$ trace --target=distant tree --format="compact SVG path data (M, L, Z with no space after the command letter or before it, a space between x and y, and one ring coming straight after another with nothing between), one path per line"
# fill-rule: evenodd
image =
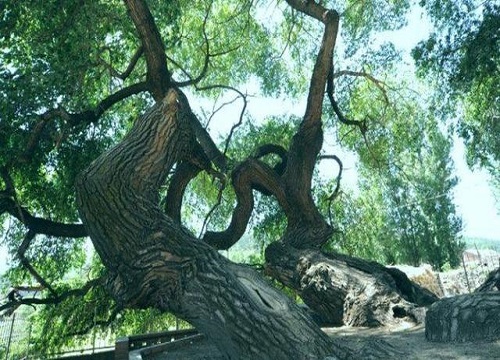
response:
M440 269L446 263L454 267L458 265L462 246L460 241L461 221L456 214L453 202L453 190L458 180L453 174L454 168L450 156L451 140L441 133L436 120L409 95L404 102L400 100L386 118L367 132L368 143L348 142L349 146L360 153L359 175L359 194L346 196L345 208L337 207L340 211L338 219L343 230L337 238L336 246L352 255L375 259L389 263L405 263L417 266L424 262L432 264L435 269Z
M413 161L400 163L401 168L395 170L387 175L389 191L386 192L388 199L389 220L392 224L391 228L399 228L395 240L398 244L399 261L417 266L423 262L430 263L434 269L441 270L446 263L453 267L459 266L461 253L463 246L460 241L461 221L455 212L455 207L453 203L453 188L458 181L452 174L453 167L450 155L451 141L441 134L438 128L434 125L424 133L423 146Z

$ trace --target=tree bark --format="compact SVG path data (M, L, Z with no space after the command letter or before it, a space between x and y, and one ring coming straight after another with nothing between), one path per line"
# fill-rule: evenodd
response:
M426 338L431 341L448 342L454 341L462 342L481 340L495 340L500 339L500 294L500 268L491 272L483 284L476 289L474 293L443 299L431 306L427 312L425 321L426 325Z
M475 292L496 291L500 291L500 268L498 268L489 273L489 274L487 278L475 291Z
M377 263L333 253L325 253L312 249L298 249L288 246L281 242L277 242L270 245L266 250L266 272L286 285L296 290L309 308L320 318L322 323L326 325L338 326L343 325L373 327L394 324L404 319L418 323L423 322L425 310L421 307L429 305L438 299L435 295L412 282L399 270L385 267Z
M453 342L486 341L500 339L500 292L497 291L493 292L479 292L457 296L440 300L432 305L427 312L425 322L425 333L427 340L441 342Z
M161 101L168 90L171 86L171 75L167 67L167 58L165 52L165 47L159 31L155 23L149 8L144 0L124 0L130 15L135 25L137 31L140 37L146 60L147 70L147 81L151 92L156 101Z
M163 101L141 117L120 144L98 158L79 177L76 184L79 211L96 249L108 271L107 289L120 306L145 308L152 307L171 312L188 321L215 343L227 358L238 359L272 358L277 359L319 359L334 352L345 358L348 353L339 346L333 347L333 343L293 302L270 286L252 269L231 263L206 243L198 240L163 213L159 206L158 189L163 183L170 168L187 154L194 138L183 117L188 113L188 104L182 102L175 91L171 90Z
M338 13L326 9L316 2L288 1L289 5L325 23L325 32L312 75L305 115L288 151L286 169L280 174L256 159L250 159L234 170L232 180L239 202L228 230L220 233L207 233L204 241L198 240L179 224L182 195L187 184L198 171L192 157L201 147L207 156L198 158L201 162L210 161L220 169L225 169L225 161L206 134L197 125L186 98L179 90L171 88L174 83L166 66L164 47L150 12L143 0L125 0L139 34L146 58L148 89L158 103L136 122L131 130L119 144L95 160L78 178L76 184L78 206L82 220L107 271L108 280L104 285L120 307L155 308L170 312L188 321L215 343L225 357L231 359L321 359L331 355L342 359L365 358L326 336L310 317L282 293L277 291L252 269L232 263L220 255L212 245L222 247L232 245L244 230L253 207L252 189L259 186L276 196L288 219L288 225L281 244L297 249L319 249L329 238L332 231L315 206L311 193L311 179L323 139L321 115L326 81L331 66L339 21ZM179 166L169 188L165 210L160 207L159 190L165 183L166 177L176 164ZM378 348L369 350L370 356L387 354L383 344Z

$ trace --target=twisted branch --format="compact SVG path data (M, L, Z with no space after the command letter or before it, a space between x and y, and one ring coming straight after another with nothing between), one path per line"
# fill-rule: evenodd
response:
M264 191L274 195L280 205L288 216L290 213L290 206L278 175L272 168L263 162L256 159L248 159L237 166L232 174L232 184L236 194L237 204L233 212L230 224L226 230L221 232L206 232L202 239L219 250L226 250L236 243L244 233L248 224L254 205L252 189L264 189Z
M346 125L355 126L359 127L362 134L366 133L367 129L367 125L366 121L351 120L345 117L340 108L334 97L334 84L333 80L336 75L333 70L333 62L328 75L327 84L327 95L333 109L336 115L340 122Z

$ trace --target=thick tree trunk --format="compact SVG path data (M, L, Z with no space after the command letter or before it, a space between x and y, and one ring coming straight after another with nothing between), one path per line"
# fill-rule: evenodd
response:
M152 307L171 312L191 323L221 350L227 359L321 359L329 355L344 359L383 358L395 351L382 344L368 347L364 356L363 351L354 353L338 342L327 337L313 321L286 296L277 291L252 269L229 262L211 246L229 247L236 241L246 226L253 207L252 190L257 184L276 196L288 219L288 226L284 237L287 244L297 249L319 249L331 235L332 229L324 220L315 205L311 193L311 179L323 138L321 116L326 79L332 68L333 54L340 16L334 11L329 11L316 2L287 0L292 7L324 23L325 29L321 46L313 71L305 115L289 149L286 169L280 174L256 160L249 160L233 173L233 183L239 202L228 230L221 233L207 233L204 241L198 240L180 225L180 206L185 185L198 173L199 162L216 161L210 154L214 149L202 140L209 136L198 128L185 96L174 90L166 64L162 41L144 0L126 0L127 7L135 24L145 51L150 91L158 104L137 121L127 136L115 147L95 160L79 177L76 184L78 206L82 220L108 272L107 290L121 307ZM169 189L165 211L160 208L159 190L175 165L176 171ZM191 156L198 153L200 146L207 156ZM219 161L219 169L225 169L224 161Z
M252 269L231 263L206 243L198 240L160 210L158 191L171 167L188 153L190 145L194 140L184 118L189 106L180 100L176 92L171 90L163 101L138 120L131 131L120 144L94 161L88 169L81 174L76 184L78 204L82 219L101 258L109 273L107 288L115 300L123 307L152 307L171 312L188 321L215 343L228 358L239 359L271 358L276 359L319 359L334 352L333 343L300 309L285 296L270 286ZM335 352L345 358L348 353L336 347Z
M497 291L493 292L479 292L457 296L440 300L432 305L427 312L425 322L425 334L427 339L431 341L446 342L462 342L500 339L500 292Z
M267 273L297 291L304 301L321 320L325 324L336 326L344 325L355 326L379 326L393 324L405 319L416 323L423 322L425 310L423 306L429 305L438 299L435 295L412 282L399 270L385 267L377 263L333 253L326 254L317 250L305 249L300 250L286 245L281 241L270 245L266 250Z

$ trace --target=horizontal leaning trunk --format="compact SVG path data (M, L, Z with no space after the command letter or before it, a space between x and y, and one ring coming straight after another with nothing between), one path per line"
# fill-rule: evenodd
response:
M323 324L337 326L343 325L376 327L397 323L403 319L418 323L424 322L425 307L438 300L437 296L409 280L405 274L397 269L385 267L378 263L335 253L324 253L316 249L298 249L286 244L285 240L268 245L266 252L266 273L287 286L295 290Z
M158 190L173 165L187 155L194 139L185 118L189 105L171 89L163 101L137 120L129 134L116 146L93 162L79 177L76 184L79 211L96 249L109 273L107 289L121 307L152 307L171 312L189 322L213 341L227 358L238 359L272 358L277 359L319 359L333 352L331 341L293 302L270 286L252 269L231 263L207 244L198 240L160 210ZM336 346L335 352L345 358L347 352Z

